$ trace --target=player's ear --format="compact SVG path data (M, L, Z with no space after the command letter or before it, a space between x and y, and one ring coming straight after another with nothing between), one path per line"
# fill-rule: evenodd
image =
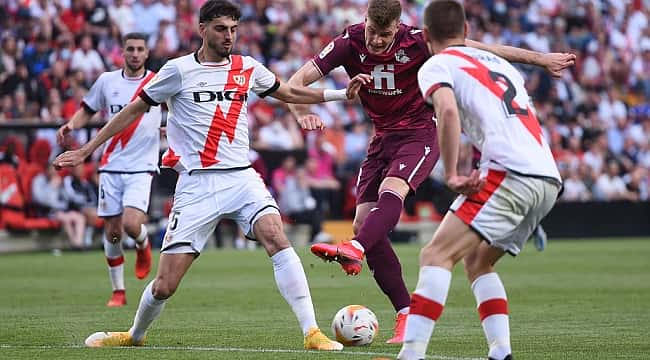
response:
M199 35L202 37L204 37L204 33L206 28L206 24L202 22L200 22L198 28Z
M422 30L423 34L423 38L426 43L429 43L430 39L430 36L428 28L425 25Z

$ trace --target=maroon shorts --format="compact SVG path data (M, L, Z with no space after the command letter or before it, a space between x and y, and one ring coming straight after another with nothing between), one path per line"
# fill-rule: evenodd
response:
M369 145L367 158L362 162L357 183L357 204L377 201L379 187L385 177L396 177L405 180L413 192L429 176L439 157L439 152L436 129L419 129L388 132L374 137Z

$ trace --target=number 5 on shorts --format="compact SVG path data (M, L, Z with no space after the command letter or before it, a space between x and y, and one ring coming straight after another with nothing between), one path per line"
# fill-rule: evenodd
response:
M180 211L174 211L170 219L169 226L169 230L176 230L178 223L178 219L180 215Z

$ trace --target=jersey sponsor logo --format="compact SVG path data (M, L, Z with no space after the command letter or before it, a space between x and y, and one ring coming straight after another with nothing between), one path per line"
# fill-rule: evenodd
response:
M370 74L374 81L374 89L386 89L390 90L395 89L395 83L394 64L379 64L374 67ZM386 86L384 88L384 81Z
M196 103L212 102L216 100L220 102L225 100L229 101L233 101L246 102L248 98L248 94L239 92L235 90L219 91L204 90L192 92L193 100ZM246 78L242 76L242 79L239 80L244 82L239 86L243 85L246 81Z
M325 58L334 48L335 46L334 42L332 41L320 52L319 57L321 59Z
M118 113L125 108L128 104L113 104L109 105L109 111L111 115L117 114ZM148 107L146 111L144 111L148 113L150 111L150 107Z
M411 59L406 53L404 50L405 49L400 49L395 53L395 57L396 61L403 64L407 63L412 60Z

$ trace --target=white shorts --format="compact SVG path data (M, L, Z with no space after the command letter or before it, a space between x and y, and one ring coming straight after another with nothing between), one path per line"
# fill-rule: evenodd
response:
M480 192L470 196L461 195L453 203L450 208L458 217L475 231L492 246L499 248L513 255L518 254L534 230L555 204L561 186L551 179L523 176L508 172L489 169L484 187Z
M161 253L200 253L220 220L225 218L235 220L248 238L254 238L252 231L254 223L262 216L268 214L280 214L276 203L258 173L251 168L243 170L225 171L195 172L191 175L184 173L179 175L174 196L174 202L162 246Z
M148 172L138 173L115 173L101 172L99 176L98 212L98 216L103 217L116 216L123 213L123 208L128 207L135 208L147 213L149 205L151 185L153 174Z

